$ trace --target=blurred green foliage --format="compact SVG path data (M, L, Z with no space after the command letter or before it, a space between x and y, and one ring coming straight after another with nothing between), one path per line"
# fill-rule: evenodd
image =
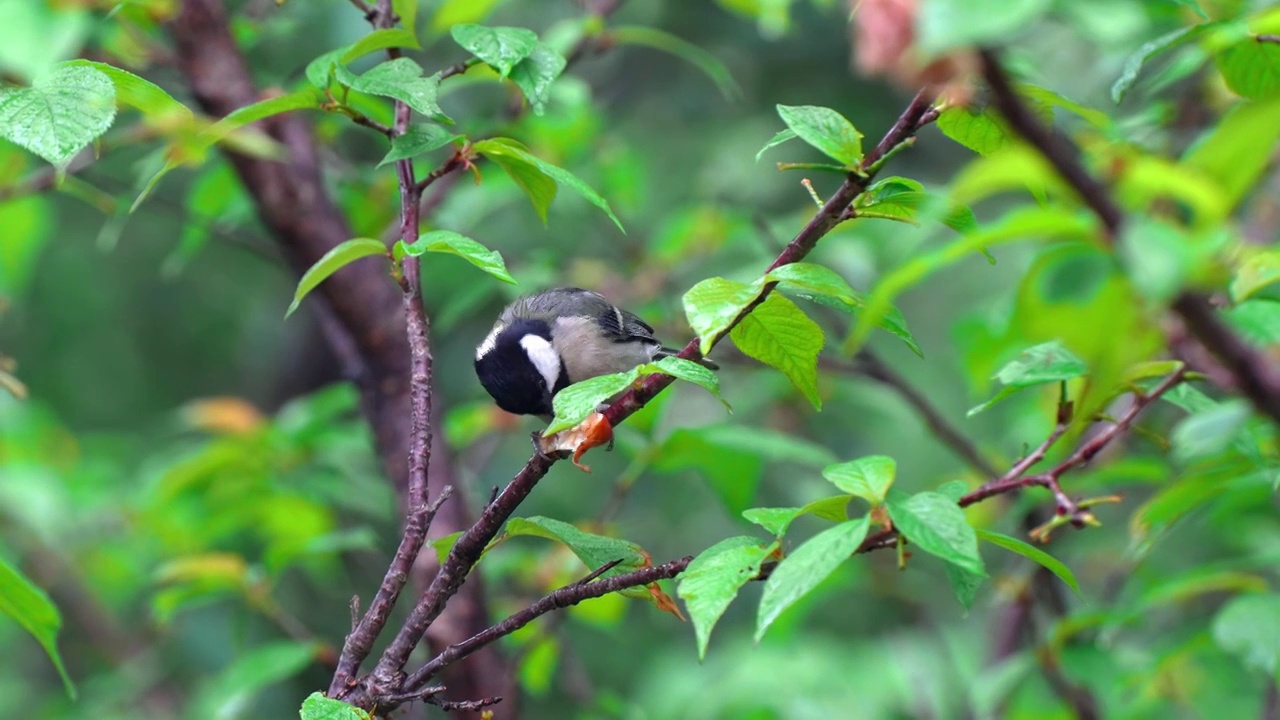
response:
M1001 42L1032 112L1069 133L1130 215L1113 249L1051 167L983 103L949 106L856 202L861 219L839 225L802 265L760 274L814 213L804 177L826 198L907 105L908 92L851 74L847 6L833 0L628 3L607 20L586 20L575 2L396 1L410 28L370 34L350 3L232 2L235 37L270 98L217 123L195 116L163 28L178 0L0 2L0 440L0 609L20 622L0 621L0 709L39 718L294 717L311 691L326 686L353 594L372 593L398 538L399 504L377 461L356 394L324 347L309 308L282 322L297 282L218 147L283 159L279 146L244 126L275 111L310 113L330 186L357 238L382 238L398 216L393 159L414 157L421 176L468 142L482 161L456 178L425 220L424 240L396 248L421 257L443 424L463 499L475 508L527 458L527 427L498 414L473 378L471 353L506 300L552 284L597 288L652 323L669 343L719 336L768 281L804 305L775 293L716 350L721 396L677 385L617 429L615 453L593 452L591 476L559 463L481 564L496 620L622 552L626 568L702 553L671 591L685 601L694 627L619 594L589 601L507 637L528 718L763 718L1072 717L1071 693L1089 693L1105 717L1250 717L1275 704L1279 617L1276 429L1243 400L1201 381L1176 387L1139 419L1140 428L1061 482L1072 497L1125 497L1092 509L1102 527L1056 531L1045 551L1019 542L1053 500L1038 487L959 510L955 500L990 478L956 458L904 395L840 358L869 347L977 445L982 460L1002 471L1053 432L1064 397L1076 413L1045 467L1064 459L1095 416L1123 413L1122 393L1169 375L1178 340L1163 311L1187 287L1220 293L1228 325L1271 358L1280 339L1274 149L1280 134L1280 46L1254 37L1280 31L1278 11L1243 0L921 0L915 28L925 53ZM390 97L437 121L392 144L350 118L391 123ZM912 541L907 549L847 557L889 518ZM614 44L558 73L576 38L605 28ZM55 640L77 696L72 698L41 647ZM468 71L437 84L430 73L469 59ZM384 47L405 47L413 61L378 64ZM768 582L747 582L764 562L781 559Z

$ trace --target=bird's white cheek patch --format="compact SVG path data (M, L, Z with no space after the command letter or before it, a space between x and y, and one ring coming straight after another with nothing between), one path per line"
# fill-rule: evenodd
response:
M534 366L544 379L548 391L554 389L560 374L561 366L561 358L549 341L539 335L527 334L520 339L520 344Z
M494 326L492 330L477 348L476 353L476 359L478 360L482 358L495 348L497 336L505 329L505 325L499 324Z

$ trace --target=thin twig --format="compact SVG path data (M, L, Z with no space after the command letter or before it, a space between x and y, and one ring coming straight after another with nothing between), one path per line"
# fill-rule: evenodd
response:
M617 561L603 566L585 578L560 588L471 638L450 646L430 661L409 675L404 684L408 690L424 684L449 665L462 659L476 650L518 630L542 615L620 590L648 585L659 580L673 578L685 569L692 558L685 558L593 581L597 577L616 565Z
M1280 44L1280 34L1260 34L1255 36L1255 40L1260 43L1267 43Z

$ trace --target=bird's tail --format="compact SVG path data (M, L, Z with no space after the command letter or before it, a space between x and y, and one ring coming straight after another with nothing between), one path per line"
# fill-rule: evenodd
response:
M661 347L654 355L654 359L660 359L664 357L673 357L678 356L679 350L665 347ZM706 358L699 358L696 362L706 368L715 371L720 369L718 364Z

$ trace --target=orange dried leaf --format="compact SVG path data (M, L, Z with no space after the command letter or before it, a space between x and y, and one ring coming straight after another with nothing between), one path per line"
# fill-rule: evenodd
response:
M210 398L192 401L185 406L183 413L184 420L193 427L213 433L237 434L253 431L262 425L264 418L257 408L247 401L240 398L227 396Z
M670 613L682 621L686 620L683 614L674 600L662 590L658 583L654 582L646 587L651 596L655 604L659 610Z

